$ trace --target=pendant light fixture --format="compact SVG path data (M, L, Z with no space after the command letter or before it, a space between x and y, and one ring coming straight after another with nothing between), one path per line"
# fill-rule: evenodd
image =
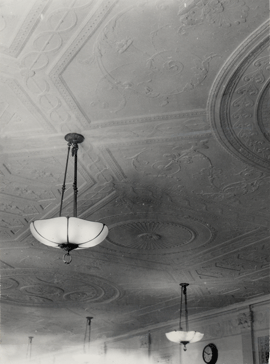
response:
M187 350L186 345L189 343L193 343L199 341L203 338L204 334L199 332L193 331L189 331L188 320L187 296L187 289L188 283L180 283L181 289L180 311L179 330L175 330L168 333L166 333L166 336L170 341L185 345L184 346L184 351L186 351ZM183 295L184 296L185 302L184 301L185 307L185 317L186 331L183 331L181 320L182 318Z
M89 352L90 347L91 331L91 322L93 318L94 317L86 317L86 325L84 341L84 352Z
M91 324L93 317L88 316L87 318L86 316L86 325L84 338L83 345L83 352L81 353L75 353L72 357L75 361L77 363L83 363L85 364L96 363L97 361L96 355L91 354L90 351L91 328Z
M32 342L34 337L33 336L29 336L28 339L29 339L27 349L26 357L30 360L31 360L32 354Z
M70 264L72 259L69 252L75 249L82 249L95 246L102 242L106 237L108 233L108 228L105 224L98 222L87 221L77 217L77 197L78 193L77 182L77 157L78 145L84 141L84 137L80 134L74 133L70 133L65 136L65 139L68 143L68 149L61 197L59 217L49 219L37 220L30 223L30 229L33 236L40 242L51 247L59 248L65 251L63 258L64 264ZM72 157L74 157L74 178L73 189L74 193L73 208L73 217L62 217L62 211L64 194L66 187L66 177L70 152L70 148L72 151Z
M152 341L151 334L152 333L148 332L148 357L150 360L151 356L151 347Z

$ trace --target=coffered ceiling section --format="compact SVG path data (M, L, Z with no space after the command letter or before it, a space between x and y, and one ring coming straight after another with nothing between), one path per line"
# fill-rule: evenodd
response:
M124 0L6 0L1 2L0 35L1 66L0 71L1 92L0 107L1 153L0 176L0 219L2 283L3 332L8 341L15 333L45 335L52 351L54 338L79 344L85 316L95 316L94 338L112 337L177 318L179 291L179 282L190 282L190 313L198 313L269 293L270 122L269 117L269 54L268 1L246 0L140 0L135 2ZM66 144L64 137L69 131L84 134L85 140L79 147L78 186L78 215L83 219L101 221L109 226L109 235L104 242L93 248L73 253L73 263L66 267L62 262L62 252L39 244L30 234L29 223L33 220L57 216L66 155ZM68 171L68 179L63 212L67 216L72 214L72 162Z

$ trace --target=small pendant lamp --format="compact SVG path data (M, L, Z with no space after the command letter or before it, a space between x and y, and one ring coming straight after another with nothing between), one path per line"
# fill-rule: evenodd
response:
M33 336L29 336L28 339L29 339L27 349L26 357L30 360L31 360L32 352L32 342L34 337Z
M84 137L80 134L74 133L70 133L65 136L65 139L68 143L68 149L61 197L59 217L49 219L37 220L30 223L30 230L33 236L40 242L48 246L61 249L65 251L63 258L64 264L70 264L72 260L69 252L76 249L83 249L95 246L101 243L108 236L108 228L104 223L88 221L78 218L77 217L77 197L78 193L77 184L77 158L78 144L84 142ZM74 157L74 179L73 188L74 192L73 217L65 217L61 216L62 212L63 200L66 187L66 179L69 157L71 147L72 149L72 157Z
M148 357L150 360L151 356L151 347L152 341L151 334L152 333L148 332Z
M186 345L189 343L193 343L199 341L203 338L204 334L199 332L193 331L189 331L188 322L187 296L187 289L188 283L180 283L181 289L180 311L180 313L179 330L175 330L168 333L166 333L166 336L170 341L184 345L184 351L186 351L187 350ZM181 323L182 311L182 307L183 295L185 298L185 315L186 327L186 331L183 331L183 329Z

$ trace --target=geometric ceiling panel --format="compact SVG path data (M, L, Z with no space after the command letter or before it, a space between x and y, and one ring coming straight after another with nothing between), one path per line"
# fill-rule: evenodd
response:
M49 74L56 84L60 93L85 127L94 121L108 120L114 117L128 117L132 115L149 115L153 109L157 113L175 112L182 109L191 110L196 102L196 108L203 108L207 101L207 94L200 91L203 84L210 86L214 78L220 58L226 59L230 52L228 47L223 48L222 43L215 43L215 48L208 40L218 36L222 38L227 36L233 45L234 39L232 28L238 28L240 36L246 20L255 10L245 4L229 2L220 4L197 2L171 1L169 6L164 6L163 1L151 2L140 1L136 5L123 2L120 7L108 1L102 4L81 30L77 43L73 42L60 60ZM99 33L96 29L106 12L111 13L107 21L100 26Z
M212 309L226 310L229 304L242 305L247 300L264 299L269 292L270 183L269 54L269 5L267 1L209 0L139 0L133 3L125 0L36 0L22 1L2 0L0 23L0 134L0 242L2 287L1 308L3 319L1 330L3 347L11 347L17 341L15 364L27 350L28 336L34 336L35 353L48 355L67 346L78 347L82 345L86 316L93 317L91 339L119 343L120 338L136 335L144 335L152 325L162 327L178 320L180 283L188 282L190 313L202 315ZM79 133L85 136L78 153L78 218L105 223L109 230L107 238L98 245L88 249L72 251L72 264L63 264L61 251L42 244L32 236L29 227L31 221L58 216L66 157L66 142L64 138L67 133ZM66 189L62 212L63 216L73 216L73 157L67 169ZM157 350L163 350L168 343L161 338Z

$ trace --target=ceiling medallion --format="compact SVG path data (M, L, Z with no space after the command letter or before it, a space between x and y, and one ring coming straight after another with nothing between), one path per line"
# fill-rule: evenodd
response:
M185 345L184 346L184 351L186 351L187 350L186 345L189 343L193 343L199 341L203 338L204 334L199 332L193 331L189 331L188 320L187 298L187 289L188 283L180 283L181 289L180 311L179 330L175 330L168 333L166 333L166 336L170 341ZM183 330L181 322L182 314L182 307L183 295L185 299L185 315L186 331Z
M142 213L129 213L124 216L116 215L108 219L110 226L110 234L102 246L102 249L108 250L111 249L120 253L133 254L139 252L144 255L158 256L162 256L170 254L181 254L195 250L199 248L208 246L212 243L216 233L214 229L202 220L200 220L186 213L180 214L176 217L168 214L160 214L140 212Z
M269 25L267 21L259 28L247 38L223 66L211 89L208 104L208 110L209 120L212 125L213 131L223 147L232 154L244 162L264 172L269 173L270 167L270 141L269 92L270 88L269 73Z
M65 253L63 257L64 264L70 264L71 260L70 251L76 249L83 249L95 246L103 241L106 237L108 233L108 228L104 223L88 221L78 218L77 217L77 197L78 193L77 182L77 157L78 145L84 141L84 137L80 134L74 133L70 133L65 136L65 139L68 143L68 149L61 197L59 217L52 218L50 219L38 220L31 222L30 227L31 232L38 241L48 246L62 249ZM73 217L61 217L63 204L64 194L66 187L66 177L70 152L70 148L72 151L72 157L74 157L74 179L73 188L74 192L73 211Z
M148 232L140 234L139 233L138 238L139 238L143 240L159 240L163 237L159 234L153 233L146 233Z

